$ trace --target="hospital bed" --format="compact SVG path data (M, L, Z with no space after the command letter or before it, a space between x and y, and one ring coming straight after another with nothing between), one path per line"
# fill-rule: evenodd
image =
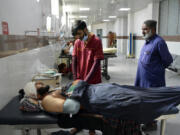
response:
M103 61L101 71L102 69L102 75L106 78L104 79L109 80L110 79L110 75L108 73L108 59L111 58L117 57L118 56L114 53L104 53L104 60Z
M16 129L21 129L23 134L24 134L28 135L29 131L29 129L35 129L37 130L37 134L40 135L41 133L40 129L49 127L49 125L54 127L58 127L57 124L58 120L57 116L52 114L48 114L45 112L23 112L19 110L20 105L19 100L19 96L17 96L10 100L10 101L0 112L0 125L10 125L14 127Z
M15 96L0 112L0 125L7 125L11 126L15 129L18 129L22 131L22 135L29 135L31 129L35 129L37 131L37 135L41 135L41 129L45 129L56 128L60 127L57 125L59 125L63 128L72 128L73 125L77 125L70 122L77 119L80 119L87 123L86 119L87 120L92 120L88 123L92 124L90 125L90 129L95 129L100 130L100 127L95 126L97 125L99 125L100 126L102 122L102 119L96 116L96 117L92 116L88 114L82 113L77 115L71 116L67 114L62 114L48 113L43 111L41 112L23 112L20 110L19 109L20 105L19 100L19 96ZM89 127L83 126L83 129L89 129ZM94 124L94 123L98 123L95 125Z
M104 79L109 80L110 79L110 75L108 73L108 59L111 58L116 57L118 56L114 53L104 53L104 59L102 65L102 70L101 68L102 72L102 75L106 78ZM67 66L69 69L72 61L72 56L70 55L60 55L59 58L63 58L67 59ZM72 79L72 74L69 74L69 79Z
M61 118L65 117L64 116L63 115L65 114L60 114L60 115L48 113L43 111L41 112L23 112L19 110L19 105L20 107L19 100L19 96L15 96L0 112L0 125L8 125L12 126L16 129L20 129L22 130L22 134L29 135L30 128L31 129L36 129L37 131L37 135L41 135L41 129L45 128L47 129L52 128L56 128L58 127L59 119L61 124L60 124L59 124L62 128L71 127L71 125L66 126L63 122L61 123ZM174 110L165 115L163 115L157 119L161 121L161 124L160 135L165 135L165 129L166 119L173 117L178 113L178 110ZM94 124L92 123L98 123L98 122L100 123L95 125L100 125L102 122L101 118L95 117L94 116L91 120L92 126L90 129L94 128L95 129L100 130L100 128L98 127L93 127ZM71 122L71 118L70 117L66 115L65 118L66 116ZM81 115L79 115L75 117L81 117ZM87 118L83 116L84 118L81 119ZM88 126L87 129L89 129ZM107 126L106 129L108 128Z

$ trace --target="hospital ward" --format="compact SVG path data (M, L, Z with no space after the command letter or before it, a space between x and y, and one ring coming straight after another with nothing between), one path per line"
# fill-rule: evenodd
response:
M180 135L180 0L0 0L0 112L0 135Z

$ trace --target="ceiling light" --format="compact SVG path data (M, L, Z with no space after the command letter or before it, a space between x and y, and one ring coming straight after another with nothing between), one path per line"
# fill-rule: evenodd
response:
M79 18L89 18L86 16L79 16Z
M118 10L123 11L129 11L131 9L129 8L121 8Z
M91 9L89 8L79 8L80 11L89 11Z
M117 16L109 16L109 18L117 18Z
M40 0L37 0L38 4Z
M106 19L102 20L105 22L109 22L111 20Z

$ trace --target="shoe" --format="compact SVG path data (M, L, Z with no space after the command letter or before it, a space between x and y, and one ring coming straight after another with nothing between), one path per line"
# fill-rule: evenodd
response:
M142 131L152 131L157 130L157 122L151 122L153 123L148 123L143 125L142 127Z
M68 131L58 130L60 131L52 132L51 135L73 135Z

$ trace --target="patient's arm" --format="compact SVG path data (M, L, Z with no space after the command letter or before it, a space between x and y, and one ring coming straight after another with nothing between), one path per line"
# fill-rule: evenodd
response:
M51 93L50 94L54 97L63 98L65 97L62 97L61 92L61 90L57 90Z

